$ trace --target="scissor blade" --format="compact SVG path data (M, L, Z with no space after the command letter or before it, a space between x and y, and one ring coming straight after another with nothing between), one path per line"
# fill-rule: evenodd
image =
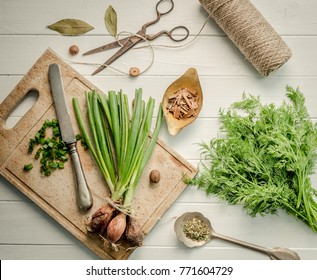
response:
M142 38L135 36L133 37L129 37L128 41L123 46L123 47L112 56L102 65L96 70L91 74L94 75L100 72L106 68L109 65L129 50L135 45L142 40Z
M97 53L108 50L119 47L123 45L128 41L130 37L122 39L121 40L115 41L111 43L98 47L84 53L83 55L88 55Z

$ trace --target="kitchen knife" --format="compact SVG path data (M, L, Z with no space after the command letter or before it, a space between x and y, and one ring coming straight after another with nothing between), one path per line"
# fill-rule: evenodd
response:
M70 152L73 167L76 183L76 189L78 206L82 211L86 211L92 207L93 201L92 197L85 178L79 156L77 150L75 137L71 122L69 111L68 111L66 99L64 93L60 67L58 64L51 64L49 67L49 78L51 89L56 111L62 138Z

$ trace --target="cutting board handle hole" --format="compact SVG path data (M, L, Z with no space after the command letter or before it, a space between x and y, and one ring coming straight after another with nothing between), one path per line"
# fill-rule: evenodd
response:
M6 124L5 125L7 129L11 129L15 127L15 126L19 121L33 106L37 101L39 97L39 92L37 89L31 88L24 96L16 105L12 110L8 116L6 120Z

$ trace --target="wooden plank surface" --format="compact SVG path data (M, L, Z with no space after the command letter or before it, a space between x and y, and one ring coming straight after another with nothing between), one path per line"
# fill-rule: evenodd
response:
M135 79L112 70L104 71L99 76L89 76L96 66L71 64L78 72L103 91L122 89L132 96L135 88L142 87L146 96L151 96L160 99L166 88L189 67L197 67L204 93L204 106L198 119L194 125L183 131L176 137L170 137L164 125L160 138L195 166L199 165L200 153L197 144L203 140L207 141L216 136L219 128L218 111L220 107L225 108L235 100L240 99L243 91L259 95L266 102L281 103L285 96L285 85L299 86L306 96L308 109L313 119L317 120L317 67L317 33L316 24L317 4L316 0L252 0L253 3L289 45L293 52L293 57L280 69L270 77L264 78L257 73L214 22L209 20L202 32L194 42L180 49L163 48L155 47L155 62L147 72ZM137 31L141 25L155 16L154 7L157 1L153 0L128 1L124 0L110 1L86 0L80 1L70 0L42 1L2 0L0 4L0 99L1 103L40 55L50 46L63 58L76 62L102 63L112 52L100 54L87 58L68 56L68 47L72 44L77 44L83 52L99 45L113 40L104 27L103 14L108 5L113 5L119 16L119 31ZM317 259L317 244L316 235L299 222L285 215L251 218L239 207L232 207L189 186L182 194L147 238L145 246L131 255L133 259L263 259L263 256L222 242L212 243L200 250L186 251L176 242L173 230L173 218L190 209L201 211L215 222L215 229L222 233L248 241L269 246L281 245L285 244L299 252L302 259ZM40 258L47 259L94 259L98 258L58 225L47 215L17 191L4 179L0 176L0 218L1 226L0 241L0 259L20 259ZM175 8L172 15L166 17L149 31L153 33L164 28L168 29L175 25L184 24L190 28L190 36L189 41L197 35L207 16L198 0L175 0ZM46 28L47 25L66 17L80 18L92 24L96 28L86 35L78 37L64 37ZM126 71L132 66L143 68L149 65L151 58L150 49L139 49L131 52L115 64L117 68ZM7 121L12 123L23 115L18 109ZM172 45L168 38L159 38L154 44ZM21 226L17 229L11 225L18 221ZM315 174L313 180L315 187L317 183ZM26 214L20 218L22 212Z

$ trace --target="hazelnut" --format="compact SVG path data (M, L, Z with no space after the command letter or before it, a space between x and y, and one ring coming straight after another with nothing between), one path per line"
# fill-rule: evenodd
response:
M131 67L129 70L130 77L131 76L135 77L138 76L140 73L140 69L136 67Z
M150 173L150 181L153 183L158 183L160 180L161 176L159 171L157 170L152 170Z
M79 53L79 49L77 45L73 45L69 47L69 53L72 55L77 55Z

